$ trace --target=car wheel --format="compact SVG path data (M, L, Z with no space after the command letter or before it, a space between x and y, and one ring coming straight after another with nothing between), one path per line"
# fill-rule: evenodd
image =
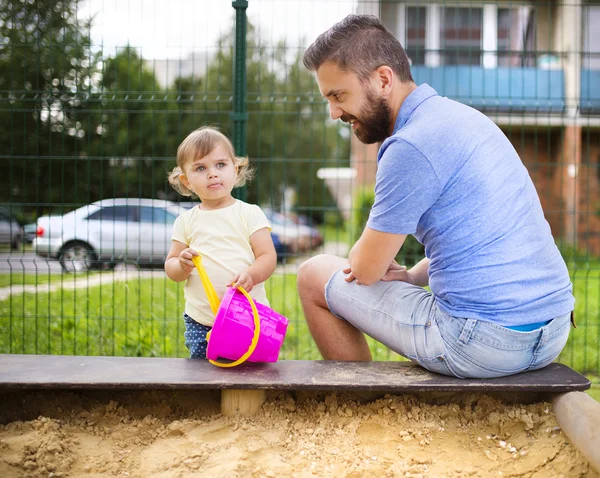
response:
M59 260L64 271L70 273L83 272L92 268L96 261L96 257L94 251L88 244L81 242L73 242L64 246L59 256Z
M12 242L11 247L14 250L20 250L21 248L22 242L22 238L19 236L15 236L15 237Z

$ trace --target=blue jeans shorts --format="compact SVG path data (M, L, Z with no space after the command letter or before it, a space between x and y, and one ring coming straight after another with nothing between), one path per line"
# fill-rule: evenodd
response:
M185 345L190 352L190 358L206 359L207 339L207 334L211 329L211 327L198 323L184 312L185 331L184 335L185 341Z
M570 330L570 314L562 315L551 320L543 326L533 331L522 332L484 321L450 316L439 309L432 293L420 287L401 281L379 282L369 286L345 282L345 274L340 270L334 274L325 287L325 298L332 313L396 352L433 372L461 378L485 378L500 377L545 367L556 359L566 344Z

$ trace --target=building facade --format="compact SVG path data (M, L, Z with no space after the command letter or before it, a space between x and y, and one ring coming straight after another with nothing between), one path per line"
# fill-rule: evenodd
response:
M538 190L546 216L556 237L596 256L600 255L600 28L600 4L578 0L515 2L460 2L436 3L387 1L359 1L357 11L377 15L387 28L395 34L405 48L411 62L413 78L417 84L428 83L441 94L479 109L496 122L509 138L529 170ZM374 183L378 145L364 146L353 136L351 162L356 171L356 182L363 185Z

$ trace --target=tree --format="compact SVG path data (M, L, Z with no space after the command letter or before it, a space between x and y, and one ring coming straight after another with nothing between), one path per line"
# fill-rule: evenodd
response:
M71 195L86 194L85 184L77 179L86 174L86 165L72 159L80 155L86 142L86 111L90 97L94 95L92 87L97 55L92 52L89 34L89 22L78 20L76 13L76 1L39 0L32 2L21 0L8 0L0 3L0 146L5 156L2 160L3 170L10 173L2 175L0 202L13 202L16 197L27 203L48 203L60 201L64 196L64 188L68 187Z
M256 177L248 189L248 201L277 206L281 203L283 186L293 186L298 192L298 208L306 210L331 206L333 202L324 184L315 174L320 167L348 166L349 141L340 134L340 126L329 122L326 106L318 94L314 78L302 65L300 50L290 56L290 49L283 41L270 48L262 44L253 27L249 25L247 37L247 93L249 119L247 130L247 152L256 170ZM218 41L219 49L209 65L204 81L193 83L191 78L180 80L177 86L179 98L196 98L178 105L180 138L203 124L213 124L219 126L227 136L231 134L231 123L229 116L232 106L233 84L233 35L224 34Z
M95 158L100 158L97 171L99 180L94 186L95 195L99 198L127 196L140 197L152 197L164 195L167 164L163 157L166 153L165 143L169 120L164 100L165 96L149 67L133 48L127 46L113 58L108 58L103 64L99 86L100 93L97 111L95 133L90 153Z
M53 203L68 209L107 197L179 197L166 183L166 173L174 166L177 146L190 131L204 124L218 125L230 137L233 87L233 34L223 34L204 77L179 78L164 91L157 82L149 64L132 47L126 46L112 58L101 59L101 52L94 53L89 36L90 23L76 19L76 0L32 2L11 0L0 5L0 142L9 174L3 175L0 202L14 202L17 197L25 204L42 205L37 213L46 213ZM248 188L248 200L277 207L282 202L282 186L293 186L298 192L298 207L306 209L333 205L326 187L315 175L319 167L348 164L349 141L340 134L340 126L328 121L326 106L318 94L314 79L301 65L301 51L290 54L291 49L283 42L273 46L263 44L250 24L247 39L248 112L247 151L256 170L256 178Z

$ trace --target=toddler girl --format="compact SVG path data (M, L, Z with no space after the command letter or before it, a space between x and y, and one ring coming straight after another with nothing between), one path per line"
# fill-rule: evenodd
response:
M165 270L168 277L177 282L186 281L184 291L186 302L184 315L185 325L185 345L190 351L190 358L206 358L206 335L213 325L214 317L192 257L200 254L203 264L219 298L223 297L228 285L244 288L256 300L268 306L264 283L276 268L276 255L267 218L259 207L236 199L231 194L234 187L242 186L251 176L247 158L236 157L232 144L224 134L212 127L202 127L189 134L179 146L177 152L177 165L169 175L169 183L183 196L197 195L202 203L181 214L174 223L171 248L165 262Z

